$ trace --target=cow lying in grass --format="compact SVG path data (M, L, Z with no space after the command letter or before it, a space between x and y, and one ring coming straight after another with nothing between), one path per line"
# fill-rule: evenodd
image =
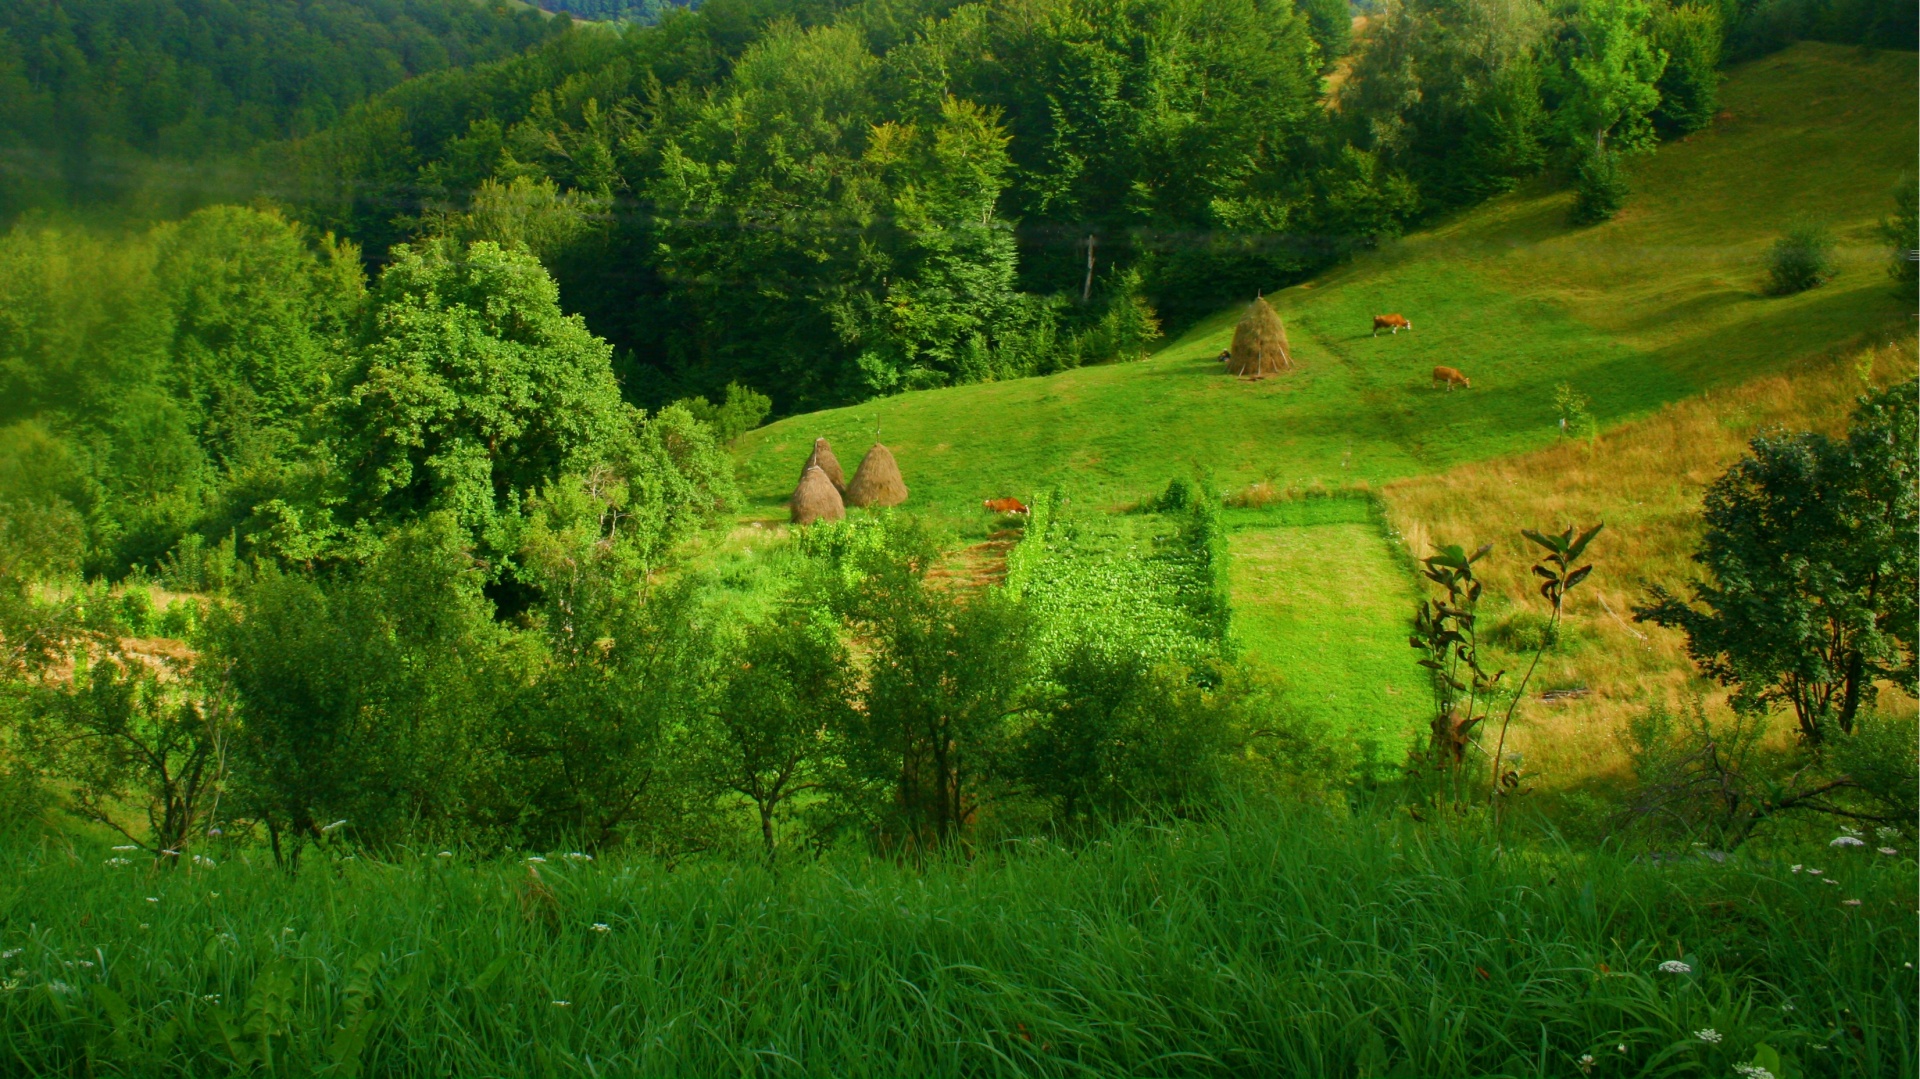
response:
M1411 323L1405 316L1397 314L1378 315L1373 317L1373 335L1376 336L1381 329L1388 329L1393 335L1403 328L1411 331Z
M1444 366L1436 366L1433 370L1432 375L1433 383L1437 387L1444 382L1450 392L1456 383L1464 388L1471 388L1471 382L1462 372L1455 368Z

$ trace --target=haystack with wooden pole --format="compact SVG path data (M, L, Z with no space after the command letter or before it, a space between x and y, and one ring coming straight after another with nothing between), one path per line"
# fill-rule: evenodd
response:
M803 474L802 478L789 500L791 520L794 525L805 526L820 520L839 520L845 517L845 508L839 491L823 469L817 466L810 466Z
M837 493L845 493L846 482L843 470L832 451L826 437L816 438L813 450L802 469L803 480L807 469L818 467L823 471Z
M1227 360L1227 370L1234 375L1257 378L1294 369L1284 324L1270 304L1258 295L1236 328Z
M860 462L853 478L846 488L845 503L851 506L894 506L905 501L908 494L895 459L890 450L883 445L875 443Z

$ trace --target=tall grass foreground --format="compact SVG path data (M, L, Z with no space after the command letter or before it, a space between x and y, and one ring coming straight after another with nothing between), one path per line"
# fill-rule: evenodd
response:
M313 858L293 877L239 852L166 872L114 855L47 846L0 855L0 1071L38 1075L837 1074L1735 1075L1783 1059L1785 1074L1912 1076L1915 1056L1914 859L1851 840L1773 861L1752 853L1660 859L1572 851L1545 838L1518 847L1381 818L1299 818L1241 809L1211 822L1129 826L1078 848L1028 840L917 868L844 851L777 869L739 862L596 861L581 855L483 861L450 851Z

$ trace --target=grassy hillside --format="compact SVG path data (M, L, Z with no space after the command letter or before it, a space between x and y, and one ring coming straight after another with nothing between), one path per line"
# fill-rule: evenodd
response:
M1388 485L1383 494L1389 521L1413 549L1424 550L1433 542L1495 545L1482 567L1490 625L1497 625L1514 610L1540 608L1528 545L1517 533L1518 522L1608 524L1589 552L1598 567L1589 584L1570 598L1564 644L1544 661L1535 690L1578 690L1551 706L1521 712L1513 743L1549 786L1577 785L1625 770L1624 746L1611 734L1619 717L1654 700L1675 703L1683 691L1698 689L1680 632L1630 622L1631 610L1652 583L1680 593L1700 570L1690 559L1702 531L1698 510L1706 487L1746 450L1747 440L1768 427L1842 433L1856 396L1870 385L1886 386L1913 375L1916 363L1914 339L1804 365L1796 371L1692 398L1588 440L1569 440L1531 453L1473 464ZM1888 688L1882 705L1912 709ZM1518 657L1500 657L1500 666L1516 667Z
M1791 362L1899 324L1910 312L1887 283L1871 229L1890 207L1890 187L1916 154L1915 75L1911 55L1805 44L1734 70L1723 89L1724 114L1716 127L1634 163L1635 199L1617 221L1584 230L1565 225L1570 193L1543 189L1519 192L1273 298L1288 322L1300 371L1256 384L1225 377L1211 359L1229 339L1237 309L1205 321L1144 362L1078 370L1055 376L916 393L783 420L742 438L741 475L760 512L777 513L815 436L831 437L851 462L877 437L894 448L918 506L961 511L978 499L1064 484L1091 500L1125 501L1155 489L1172 476L1208 468L1221 484L1385 481L1539 446L1554 437L1553 386L1566 381L1588 395L1601 422L1624 420L1700 390L1784 370ZM1760 256L1785 225L1802 214L1828 222L1844 243L1840 276L1820 289L1784 300L1763 295ZM1439 393L1427 378L1436 363L1459 367L1475 379L1472 391ZM1369 316L1392 310L1413 319L1414 332L1371 338Z

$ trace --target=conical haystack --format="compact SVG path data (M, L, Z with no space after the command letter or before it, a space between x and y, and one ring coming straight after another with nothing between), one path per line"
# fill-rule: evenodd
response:
M1237 326L1227 362L1229 373L1242 376L1259 377L1293 369L1289 346L1283 322L1271 306L1261 297L1257 297Z
M820 467L837 492L844 492L846 488L845 476L841 466L831 449L828 440L823 437L816 439L813 450L803 467L803 479L807 469Z
M861 461L852 480L846 488L845 503L851 506L894 506L905 501L908 494L894 457L889 449L883 445L875 443Z
M844 504L838 491L824 470L814 465L805 471L790 500L791 522L803 526L819 520L839 520L845 517Z

